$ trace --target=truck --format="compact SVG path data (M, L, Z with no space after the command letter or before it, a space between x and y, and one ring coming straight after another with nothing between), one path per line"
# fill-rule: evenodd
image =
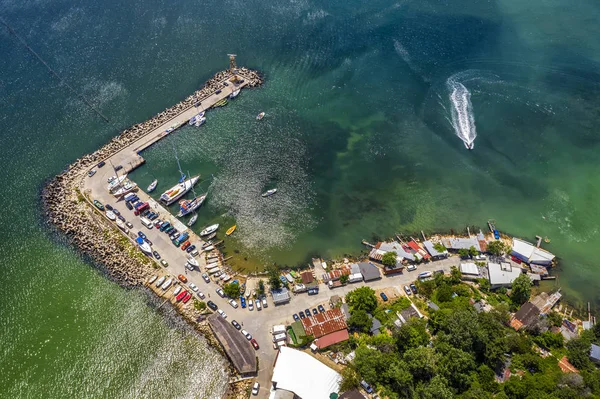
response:
M273 336L273 342L285 341L287 338L287 337L286 333L281 333Z
M338 280L334 281L330 281L328 282L328 286L331 290L332 289L343 286L342 285L342 283Z
M349 283L353 283L363 281L363 277L361 273L350 274L348 281Z
M286 331L285 325L274 325L271 331L272 334L275 335L285 333Z
M135 208L134 213L136 216L148 209L150 208L149 204L146 202L145 202L138 204Z

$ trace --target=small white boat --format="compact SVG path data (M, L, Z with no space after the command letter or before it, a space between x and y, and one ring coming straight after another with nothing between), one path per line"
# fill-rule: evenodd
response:
M187 224L188 227L190 227L197 221L198 215L196 214L194 214Z
M204 117L199 119L194 123L195 128L196 127L200 127L202 125L206 122L206 118Z
M190 191L197 182L201 176L198 175L177 184L168 190L163 193L160 198L161 202L168 206L180 198L185 194Z
M276 192L277 194L277 189L271 189L267 191L262 194L262 197L268 197L274 195Z
M188 256L187 261L190 265L197 267L199 267L199 264L197 260L190 256Z
M113 194L115 197L119 197L129 193L130 192L134 191L137 187L137 183L132 182L130 181L126 181L121 187L116 190Z
M265 112L261 112L257 115L256 119L258 120L262 120L265 116L266 115Z
M240 94L241 90L242 89L238 89L234 91L230 94L229 98L232 99L236 97Z
M154 275L149 279L148 284L152 284L155 280L156 282L157 277L158 276Z
M176 296L181 292L182 288L181 286L177 286L174 291L173 294L175 296Z
M203 230L200 233L201 236L204 236L209 235L214 232L219 228L219 224L214 224L212 225L207 227Z
M203 248L203 251L208 252L213 250L215 248L213 247L215 246L211 245L205 248Z
M168 279L162 286L161 288L164 290L167 290L171 285L173 281L172 279Z
M111 211L106 211L106 216L109 220L114 221L116 219L116 215Z
M188 123L190 126L195 125L200 120L204 118L205 112L203 111L198 114L194 116L190 119Z
M156 179L152 181L152 183L148 186L147 191L149 193L155 190L157 186L158 180Z
M156 281L155 285L156 287L160 287L165 281L166 280L166 276L162 276L162 277L157 280L159 281Z
M124 223L119 219L120 220L116 220L116 223L118 227L122 230L124 230L126 227Z

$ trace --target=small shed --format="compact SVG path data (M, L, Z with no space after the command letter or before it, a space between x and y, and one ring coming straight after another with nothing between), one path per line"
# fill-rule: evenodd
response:
M303 284L309 284L313 282L314 280L314 276L312 271L306 271L301 273L302 281Z

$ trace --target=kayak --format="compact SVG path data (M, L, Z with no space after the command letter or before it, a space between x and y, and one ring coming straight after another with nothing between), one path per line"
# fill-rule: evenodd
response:
M236 230L237 225L233 225L233 226L229 228L226 232L226 235L229 236Z

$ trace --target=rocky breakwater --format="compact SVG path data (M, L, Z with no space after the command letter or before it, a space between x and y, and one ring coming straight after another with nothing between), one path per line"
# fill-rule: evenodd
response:
M234 78L234 74L229 70L216 73L203 87L179 103L161 112L149 120L127 129L96 151L80 158L70 165L60 174L48 182L42 191L43 211L48 220L57 230L65 235L69 241L96 263L103 266L108 274L123 285L134 286L142 284L150 273L153 262L136 251L131 241L125 237L102 215L96 211L86 193L82 191L82 183L86 173L100 161L108 158L146 135L225 86L224 82ZM235 74L246 81L246 87L257 87L263 82L258 72L240 67Z

